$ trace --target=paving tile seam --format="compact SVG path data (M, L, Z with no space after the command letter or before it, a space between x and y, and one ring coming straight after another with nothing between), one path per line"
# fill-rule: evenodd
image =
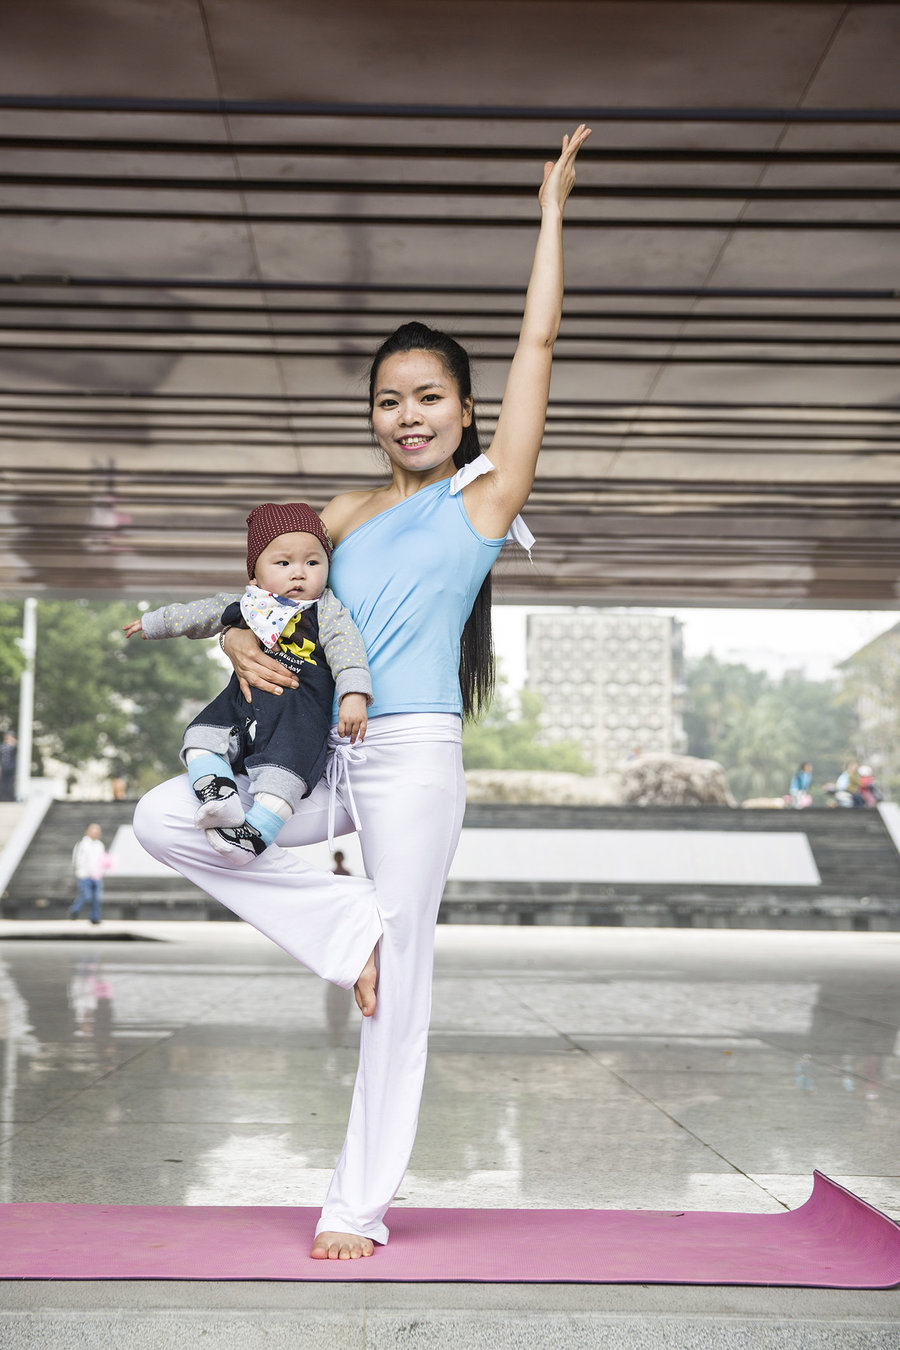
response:
M777 1204L780 1205L785 1212L790 1212L792 1207L777 1195L771 1187L766 1185L759 1180L757 1176L753 1176L748 1173L743 1173L762 1194L766 1195ZM796 1174L779 1174L779 1175L792 1177Z
M0 1144L0 1149L4 1149L8 1145L16 1139L26 1130L41 1121L27 1121L25 1122L16 1122L16 1128L9 1134L4 1136Z
M628 1090L629 1094L635 1095L678 1127L692 1134L681 1122L676 1120L665 1108L638 1085L626 1078L623 1073L602 1062L598 1055L588 1047L581 1046L574 1037L560 1032L561 1039L569 1043L571 1048L586 1056L589 1061L606 1075ZM653 1077L657 1076L652 1071L648 1071Z
M143 1041L135 1052L117 1064L111 1066L96 1077L78 1087L44 1111L25 1123L31 1125L44 1123L53 1115L68 1108L86 1093L94 1091L106 1084L125 1067L129 1067L138 1059L172 1037L164 1032L153 1045Z
M612 1077L618 1080L620 1084L630 1088L656 1109L672 1124L691 1138L704 1149L719 1159L731 1171L747 1180L751 1185L767 1194L764 1188L760 1186L748 1172L734 1163L720 1151L677 1118L640 1088L615 1070L607 1066L603 1066ZM786 1210L790 1207L775 1196L769 1196ZM596 1058L591 1052L586 1051L591 1058Z
M840 1017L849 1022L853 1022L868 1026L880 1027L892 1032L896 1032L898 1027L893 1023L884 1021L878 1017L866 1016L856 1012L849 1011L845 1008L834 1006L826 1002L819 1001L818 1010L835 1017Z
M513 996L520 1009L549 1029L555 1038L568 1041L569 1037L554 1024L547 1015L531 1006L523 995L516 992ZM514 979L508 979L507 983L514 988L518 988L518 982Z

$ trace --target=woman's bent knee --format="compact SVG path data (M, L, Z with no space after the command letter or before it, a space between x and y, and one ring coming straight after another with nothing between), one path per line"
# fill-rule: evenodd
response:
M176 780L171 780L150 790L138 802L135 808L133 819L133 830L136 838L143 848L153 856L161 860L161 856L166 850L171 824L171 808L173 792Z

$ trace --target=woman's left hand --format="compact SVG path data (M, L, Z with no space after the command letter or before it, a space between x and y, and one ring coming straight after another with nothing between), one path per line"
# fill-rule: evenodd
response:
M544 175L539 194L539 201L542 208L554 206L561 212L575 182L574 162L578 152L591 134L591 129L581 123L572 136L563 135L561 155L556 161L547 161L544 166Z

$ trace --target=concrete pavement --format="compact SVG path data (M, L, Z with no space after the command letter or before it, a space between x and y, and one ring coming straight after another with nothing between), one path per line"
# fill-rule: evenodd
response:
M724 1209L771 1213L803 1202L816 1166L895 1218L900 1216L899 934L453 927L439 928L431 1057L417 1144L398 1205ZM20 924L0 923L0 978L7 1030L0 1140L2 1198L132 1204L318 1204L340 1143L355 1063L356 1013L344 996L320 983L242 924ZM899 1292L630 1286L217 1284L187 1283L5 1283L0 1300L0 1346L32 1347L228 1346L490 1346L893 1347L900 1338Z

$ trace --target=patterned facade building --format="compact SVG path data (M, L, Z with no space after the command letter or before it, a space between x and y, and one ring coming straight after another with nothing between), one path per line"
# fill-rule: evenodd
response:
M583 609L530 613L527 619L527 686L541 695L542 704L541 722L547 744L560 739L577 741L599 775L638 753L684 753L686 742L682 724L683 672L682 628L672 617L632 611Z

